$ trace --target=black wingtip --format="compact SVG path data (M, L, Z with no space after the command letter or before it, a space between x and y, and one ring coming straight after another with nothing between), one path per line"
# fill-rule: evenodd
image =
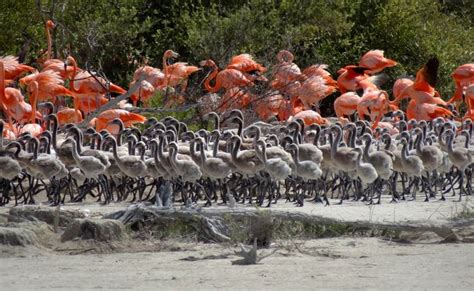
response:
M430 58L425 65L424 75L427 82L433 87L435 87L437 82L438 71L439 65L440 64L438 59L435 55L434 57Z

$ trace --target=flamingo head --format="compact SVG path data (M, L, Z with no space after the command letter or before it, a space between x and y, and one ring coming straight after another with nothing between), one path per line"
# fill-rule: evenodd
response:
M56 26L54 22L52 20L48 20L46 23L47 28L50 29L54 29Z
M199 63L200 66L203 67L217 67L217 66L213 60L209 59L205 60L204 60Z
M281 63L292 63L294 59L294 55L290 52L286 50L281 50L277 55L277 60Z
M179 54L170 49L166 51L165 50L164 57L165 58L178 58L179 56Z

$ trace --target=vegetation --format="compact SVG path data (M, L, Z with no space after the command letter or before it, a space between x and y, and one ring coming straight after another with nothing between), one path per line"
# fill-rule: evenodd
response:
M441 60L439 90L445 98L451 95L453 88L449 73L461 64L474 61L474 1L468 0L318 0L314 1L296 0L240 0L236 1L188 0L155 1L147 0L5 0L0 2L0 55L21 55L27 64L34 64L46 46L44 27L45 20L52 19L58 24L54 32L54 55L62 59L68 54L74 55L82 66L101 71L121 86L127 86L136 67L146 61L151 65L161 67L161 56L166 49L170 48L180 53L181 59L194 64L205 58L212 58L221 66L225 65L232 55L243 52L250 52L261 62L268 66L275 62L275 55L281 49L288 49L294 52L298 64L303 67L316 63L327 63L334 74L341 66L358 62L359 57L369 49L384 49L387 57L397 60L401 64L387 71L392 81L398 77L412 75L433 54ZM388 81L387 88L393 83Z

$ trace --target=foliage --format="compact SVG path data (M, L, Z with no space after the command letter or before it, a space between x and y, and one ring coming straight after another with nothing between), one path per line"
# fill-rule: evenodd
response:
M432 55L438 56L441 62L439 88L443 96L449 97L453 89L450 73L458 66L474 60L474 30L473 25L474 1L466 0L317 0L313 1L297 0L241 0L237 1L211 0L176 0L162 1L140 0L108 0L104 1L88 0L0 0L0 55L26 53L26 63L33 64L46 46L44 22L51 17L58 25L53 34L55 57L63 58L68 54L73 54L82 66L102 72L113 81L127 87L135 67L145 62L161 68L161 55L168 47L179 52L182 60L197 64L201 59L212 58L222 67L227 63L232 55L245 52L255 55L256 59L270 67L275 61L275 55L281 48L293 51L296 57L295 62L303 67L316 63L327 63L333 74L342 66L358 62L359 57L369 49L384 49L387 57L398 60L399 66L386 70L392 81L401 76L414 75L417 69ZM388 82L386 90L393 82Z

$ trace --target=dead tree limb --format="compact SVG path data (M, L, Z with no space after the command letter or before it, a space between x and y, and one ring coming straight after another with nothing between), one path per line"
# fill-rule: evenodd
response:
M124 100L130 97L139 87L143 78L142 78L134 84L126 93L115 98L110 100L109 102L100 107L95 111L88 115L78 126L84 128L88 126L90 121L94 118L98 116L103 112L107 110L112 109L116 107L120 101Z

